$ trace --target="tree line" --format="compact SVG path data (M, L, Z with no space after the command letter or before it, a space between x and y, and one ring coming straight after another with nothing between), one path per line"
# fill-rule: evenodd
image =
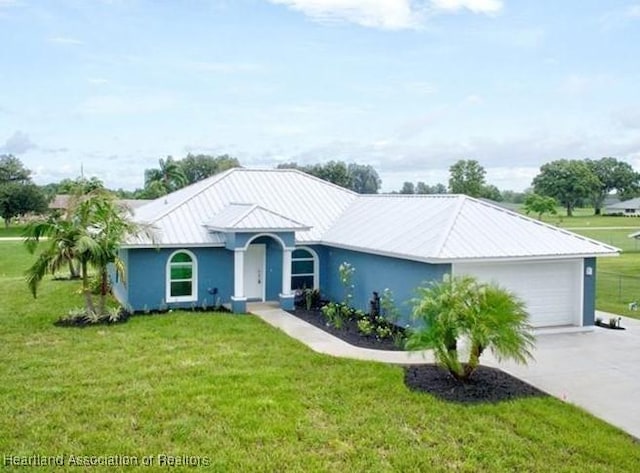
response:
M523 192L501 190L486 181L486 170L477 160L461 159L450 166L448 183L429 185L422 181L403 183L400 189L391 192L401 194L464 194L473 197L522 204L526 212L535 214L552 213L558 204L566 209L567 215L571 216L575 207L589 205L600 215L605 198L613 192L622 200L640 195L640 176L630 164L612 157L605 157L600 159L569 160L561 159L542 165L530 188ZM105 188L104 183L97 177L69 179L39 187L31 181L31 172L13 155L0 155L0 214L7 227L14 218L30 213L43 213L47 208L48 202L57 194L82 194ZM132 191L121 189L111 191L119 198L138 199L154 199L229 169L242 166L238 159L227 154L214 156L203 154L187 154L183 159L175 159L171 156L158 160L158 166L144 170L144 187ZM361 194L380 193L382 182L374 166L334 160L314 164L282 163L277 165L277 169L296 169Z

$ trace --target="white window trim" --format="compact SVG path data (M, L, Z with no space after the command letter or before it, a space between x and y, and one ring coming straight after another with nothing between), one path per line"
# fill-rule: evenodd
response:
M292 252L291 265L291 277L292 281L295 277L304 277L313 276L313 289L319 289L319 259L317 253L311 248L303 246L295 247ZM313 261L314 265L314 273L303 273L293 274L293 263L298 261ZM308 252L311 254L311 258L297 258L293 257L293 253L297 250L303 250Z
M167 303L178 302L193 302L198 300L198 268L197 259L194 253L185 249L180 249L172 253L167 260L165 271L166 283L165 299ZM171 296L171 261L177 253L186 253L192 258L192 276L191 280L192 284L192 291L191 295L183 296Z

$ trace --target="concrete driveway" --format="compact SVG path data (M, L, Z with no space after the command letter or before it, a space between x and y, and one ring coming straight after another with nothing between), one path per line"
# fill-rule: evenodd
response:
M640 439L640 409L638 405L640 393L640 320L622 317L622 326L627 329L622 331L599 328L571 333L538 333L534 355L535 359L525 367L511 362L497 363L488 352L482 356L481 364L497 367L564 401L577 405L596 416ZM315 351L334 356L399 364L434 362L432 352L406 352L373 350L355 347L269 304L251 304L250 311L270 324L302 342ZM597 316L607 320L614 315L598 312Z
M503 370L559 398L583 408L594 415L622 429L640 439L640 320L622 317L622 326L627 329L623 331L612 330L595 327L593 331L578 333L546 334L537 336L535 360L527 366L520 366L510 362L497 364L492 360L483 360L484 363L499 367ZM612 314L599 312L595 315L607 321Z

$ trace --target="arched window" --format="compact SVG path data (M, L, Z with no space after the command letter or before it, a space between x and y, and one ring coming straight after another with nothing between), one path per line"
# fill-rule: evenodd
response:
M166 302L182 302L197 301L197 261L195 255L189 251L185 250L179 250L172 254L169 259L167 265L167 279Z
M291 285L291 290L306 289L318 289L318 268L317 255L312 250L305 248L298 248L292 252Z

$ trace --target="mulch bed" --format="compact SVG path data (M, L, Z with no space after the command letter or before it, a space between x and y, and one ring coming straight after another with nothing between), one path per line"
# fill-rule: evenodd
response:
M446 401L464 404L487 403L495 403L507 400L531 397L546 397L548 394L498 369L482 366L478 367L467 383L462 383L451 376L449 372L434 364L406 366L404 379L406 386L415 391L426 392Z
M482 366L478 367L466 384L457 380L446 370L434 364L405 365L404 383L407 387L414 391L429 393L443 400L463 404L496 403L507 400L531 397L546 397L548 394L498 369ZM321 312L314 310L297 309L289 313L355 346L381 350L403 350L390 340L379 340L372 336L363 336L358 330L356 322L352 320L346 321L343 328L339 330L334 327L326 325L326 321Z
M337 337L350 344L358 347L381 350L401 351L403 349L395 345L393 340L387 339L379 340L374 336L364 336L359 332L356 320L347 320L341 329L337 329L332 326L327 326L325 318L319 310L315 310L295 309L289 313L323 330L328 333Z

